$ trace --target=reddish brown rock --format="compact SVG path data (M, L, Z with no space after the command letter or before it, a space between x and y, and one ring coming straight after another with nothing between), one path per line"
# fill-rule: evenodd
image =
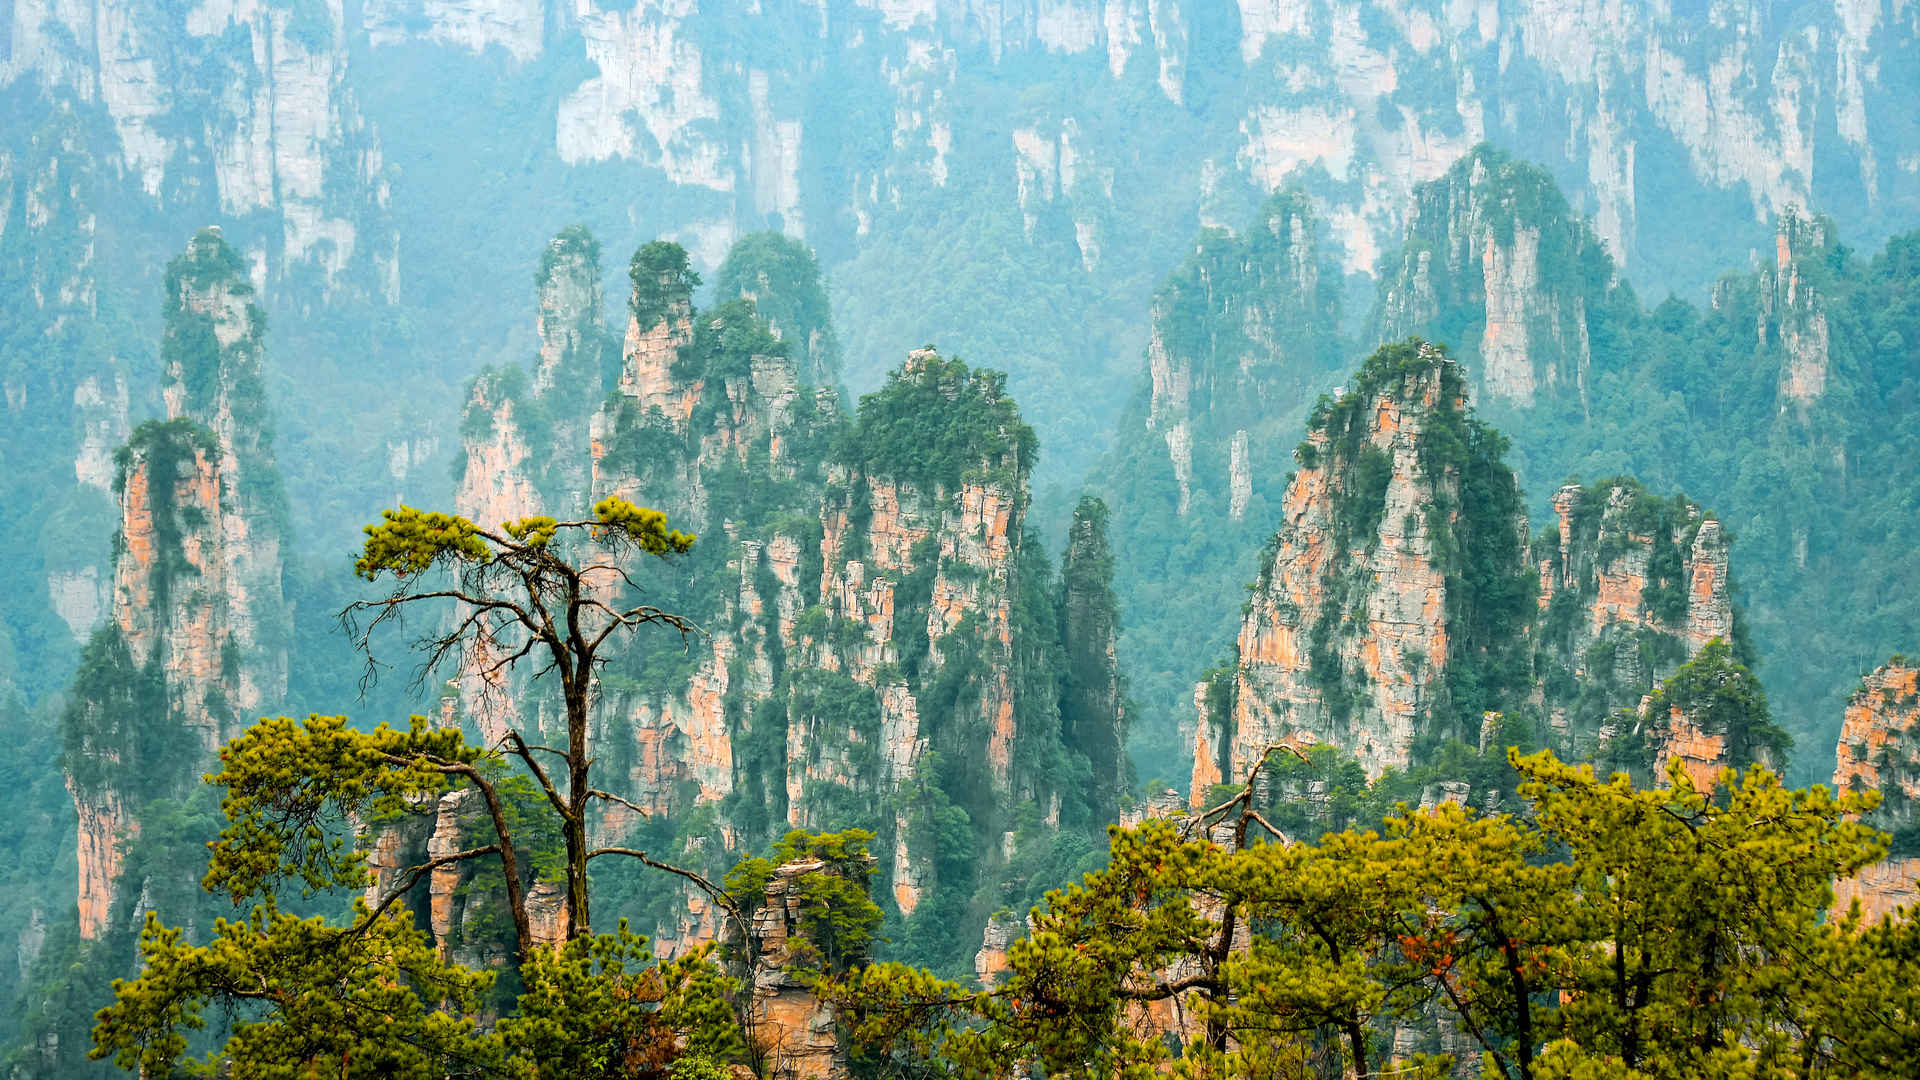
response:
M1847 705L1837 748L1833 785L1838 792L1879 792L1882 804L1868 816L1868 822L1895 835L1895 855L1836 884L1836 911L1858 900L1867 919L1877 919L1920 900L1920 858L1908 852L1906 837L1914 829L1916 800L1920 800L1920 664L1898 656L1866 677Z

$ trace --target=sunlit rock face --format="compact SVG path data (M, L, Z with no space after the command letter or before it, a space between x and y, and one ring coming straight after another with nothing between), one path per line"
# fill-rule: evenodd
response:
M1612 711L1632 707L1714 639L1733 640L1735 616L1730 583L1730 544L1719 522L1684 496L1660 497L1630 479L1618 478L1586 486L1564 485L1551 500L1557 526L1534 541L1532 556L1539 573L1539 619L1533 631L1536 672L1551 728L1572 752L1587 757L1618 727ZM1705 763L1704 744L1681 755Z
M850 417L835 388L807 382L837 368L812 254L780 238L748 237L728 256L718 303L697 309L689 254L676 243L647 243L630 260L624 340L610 356L582 313L597 294L597 244L570 230L553 241L537 278L541 348L530 369L493 368L469 385L457 509L484 524L536 513L577 517L596 500L614 495L665 511L674 526L699 536L690 554L665 561L635 558L595 585L598 600L652 604L688 616L700 629L684 639L660 626L608 640L589 718L598 783L624 797L594 818L599 836L626 839L650 830L647 847L715 876L793 827L825 830L857 824L874 832L881 902L908 916L941 884L939 844L952 865L957 835L934 828L941 799L964 806L971 865L1000 866L1021 852L1018 831L1104 824L1124 785L1124 696L1113 651L1116 620L1102 510L1088 504L1058 584L1027 527L1028 482L1037 447L997 374L919 349ZM555 741L564 710L538 680L488 670L516 641L486 642L455 679L441 719L493 742L511 725ZM677 953L713 938L722 920L709 897L687 890L644 927L662 949ZM566 393L612 359L607 393ZM1081 673L1064 697L1062 665ZM665 840L650 833L698 821Z
M1857 899L1867 920L1874 920L1920 901L1920 854L1913 845L1914 807L1920 796L1920 665L1898 656L1866 677L1847 705L1837 748L1833 785L1840 792L1877 791L1882 805L1868 817L1870 823L1894 835L1893 851L1888 858L1835 885L1836 910L1844 911Z
M1425 344L1404 347L1394 363L1370 361L1357 386L1316 419L1298 453L1300 466L1286 492L1278 531L1249 598L1227 694L1198 693L1203 710L1195 756L1194 799L1200 799L1208 785L1244 775L1269 746L1332 743L1353 752L1371 774L1408 765L1414 741L1448 710L1447 674L1462 630L1448 593L1457 586L1436 554L1460 524L1458 470L1432 467L1425 456L1436 425L1451 425L1466 407L1464 381L1455 363ZM1511 554L1517 572L1525 542L1525 520L1508 516L1498 546Z
M281 707L286 691L291 625L282 585L281 542L284 514L263 392L264 325L244 264L215 229L205 229L168 268L162 394L168 419L142 425L116 454L112 487L118 501L119 525L107 623L92 634L63 727L72 750L68 781L80 819L80 905L83 937L99 936L112 921L127 841L139 833L139 812L157 796L179 797L194 784L218 747L264 711Z

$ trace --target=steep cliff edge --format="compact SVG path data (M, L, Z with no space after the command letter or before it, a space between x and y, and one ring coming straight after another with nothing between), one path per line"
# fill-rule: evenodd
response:
M1534 636L1534 664L1552 731L1581 757L1591 756L1614 710L1634 706L1714 639L1745 642L1737 635L1729 574L1729 542L1719 522L1683 496L1661 498L1628 477L1562 487L1551 500L1558 527L1535 539L1531 556L1539 569L1539 617Z
M1338 400L1322 400L1299 447L1279 529L1268 547L1231 660L1196 688L1197 727L1191 798L1198 803L1217 784L1237 782L1269 746L1326 746L1353 758L1368 779L1399 771L1394 791L1431 799L1430 782L1473 781L1450 797L1493 797L1507 745L1541 746L1657 781L1677 759L1699 787L1711 787L1721 766L1783 765L1791 740L1772 721L1732 600L1729 541L1718 521L1684 496L1658 497L1627 477L1559 489L1552 502L1558 524L1529 546L1519 487L1503 459L1507 441L1470 415L1461 367L1441 349L1416 340L1376 351ZM1356 789L1360 781L1324 758L1295 779Z
M79 909L82 938L98 937L117 919L122 861L145 808L158 799L185 799L216 748L264 710L278 706L286 691L290 616L281 591L280 538L284 516L261 385L264 321L240 261L215 228L201 231L168 269L163 397L170 419L143 424L117 454L114 490L120 501L111 620L89 640L63 722L63 763L80 821Z
M1296 453L1301 467L1287 488L1280 527L1253 587L1232 666L1214 677L1203 696L1206 712L1197 735L1193 791L1199 800L1210 785L1239 776L1271 745L1332 743L1350 749L1372 775L1410 763L1417 740L1467 739L1479 730L1479 717L1525 676L1524 655L1513 630L1524 624L1533 591L1522 558L1527 536L1516 483L1500 457L1504 440L1468 415L1464 374L1443 349L1417 341L1377 350L1338 401L1323 398Z
M831 326L801 330L823 294L810 259L795 259L791 242L750 237L727 262L731 285L710 309L692 304L699 277L678 244L650 242L633 255L621 362L605 396L569 413L548 386L566 382L495 371L474 382L464 434L460 512L504 518L540 510L558 514L613 493L659 509L700 540L686 557L635 576L648 602L689 616L703 631L694 639L644 633L610 646L597 689L592 736L611 787L633 802L609 813L598 827L713 874L792 828L870 828L882 870L876 889L924 950L955 948L952 921L976 920L1058 879L1047 860L1080 857L1120 797L1124 714L1111 652L1115 619L1103 536L1085 524L1071 583L1058 581L1025 521L1036 442L996 374L920 349L849 417L833 387L808 384L801 371L830 372ZM629 914L669 952L715 935L717 910L705 897L641 873L608 869L598 904ZM538 682L474 679L471 665L448 703L448 720L485 735L513 722L537 731L555 715ZM1090 641L1078 698L1067 693L1068 642ZM588 492L550 482L572 460L590 476ZM383 843L421 847L430 829L417 822ZM559 436L591 415L584 447ZM542 285L542 342L550 341L549 295ZM759 311L762 304L789 320L780 332Z
M1386 261L1373 323L1373 340L1395 340L1417 333L1452 343L1478 380L1479 398L1527 406L1552 400L1588 411L1594 318L1607 319L1619 296L1611 258L1586 221L1570 208L1549 176L1538 167L1516 162L1483 144L1444 173L1416 190L1403 247Z
M1183 754L1174 718L1186 715L1192 680L1212 658L1204 651L1238 625L1240 586L1254 571L1251 554L1271 526L1290 465L1285 456L1316 394L1335 383L1341 362L1337 281L1323 222L1300 192L1290 191L1271 197L1238 234L1223 228L1202 229L1184 263L1161 283L1150 308L1147 345L1135 381L1135 396L1110 450L1089 482L1111 508L1116 585L1128 608L1117 646L1141 708L1135 751L1149 773L1173 767Z
M1865 677L1845 709L1832 783L1838 792L1879 791L1882 805L1868 817L1868 822L1894 836L1888 858L1849 879L1836 883L1836 910L1844 910L1857 899L1870 922L1920 901L1920 829L1915 820L1915 806L1920 800L1920 665L1903 656L1896 656Z

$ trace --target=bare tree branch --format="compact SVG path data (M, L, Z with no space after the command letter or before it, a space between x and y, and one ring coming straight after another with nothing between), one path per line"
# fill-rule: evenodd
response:
M655 860L641 850L619 847L604 847L589 851L585 857L590 860L603 855L621 855L637 859L647 866L680 876L692 882L710 896L728 912L742 936L743 945L750 940L748 924L737 906L725 891L698 873Z
M598 798L623 805L639 814L646 819L651 817L650 812L627 798L597 789L588 790L588 796L592 798Z

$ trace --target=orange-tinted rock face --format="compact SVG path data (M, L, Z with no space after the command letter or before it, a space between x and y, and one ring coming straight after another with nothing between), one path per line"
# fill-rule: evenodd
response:
M1899 656L1865 678L1846 708L1836 753L1834 788L1841 792L1878 791L1882 796L1882 805L1869 816L1869 823L1896 835L1894 856L1836 885L1836 910L1843 910L1857 898L1869 920L1920 900L1920 858L1913 857L1902 838L1914 825L1916 799L1920 801L1920 666Z
M169 266L162 390L169 420L135 430L113 474L122 543L113 564L106 638L95 639L121 667L108 686L77 686L79 714L93 717L82 756L68 777L79 817L82 932L90 938L104 931L118 889L125 836L134 832L139 812L155 796L179 797L196 784L216 748L269 708L278 708L286 691L290 616L282 593L279 512L262 492L271 488L273 466L262 403L263 319L241 261L213 228L196 235L184 255ZM128 754L136 744L173 746L161 760L140 760ZM157 678L158 695L132 689ZM93 386L93 404L105 408L105 391Z
M69 791L73 795L78 816L78 903L79 931L83 940L94 940L107 929L124 859L124 835L137 829L137 824L115 792L82 792L69 781Z
M489 530L512 520L542 512L542 501L534 484L529 465L530 449L516 417L516 401L502 393L495 380L484 376L474 382L467 406L467 417L483 419L484 433L463 439L464 466L455 496L455 511Z
M1335 443L1325 430L1310 432L1311 464L1304 463L1287 490L1274 556L1252 593L1238 642L1239 663L1231 717L1210 717L1197 737L1195 788L1244 774L1265 748L1283 742L1295 745L1333 743L1351 750L1372 774L1405 765L1418 729L1443 687L1449 652L1446 573L1435 562L1432 516L1439 495L1452 502L1452 478L1429 479L1420 461L1421 439L1435 408L1461 408L1459 401L1442 401L1441 360L1422 372L1399 377L1357 407L1365 430L1358 447ZM1360 453L1372 455L1387 468L1382 507L1369 532L1355 532L1349 518ZM1326 686L1335 669L1354 697L1337 707L1327 700ZM1318 671L1310 642L1323 620L1333 627Z
M1660 498L1629 481L1608 481L1585 488L1573 484L1559 489L1552 502L1559 528L1533 548L1539 572L1541 621L1534 631L1536 659L1545 685L1544 704L1568 751L1583 756L1592 752L1609 709L1628 708L1715 639L1732 640L1734 615L1729 588L1729 544L1719 522L1685 499ZM1604 700L1596 715L1573 716L1554 668L1571 677L1591 706L1595 689ZM1673 747L1668 755L1696 759L1705 746Z
M812 979L802 970L813 947L804 935L798 881L808 874L838 872L818 861L789 862L777 867L766 885L763 901L754 912L748 932L752 939L748 954L757 958L747 976L751 990L749 1030L775 1068L778 1080L817 1080L847 1076L847 1054L838 1042L834 1008L814 992ZM738 933L729 925L729 935Z
M1669 709L1666 724L1655 729L1659 732L1655 748L1654 776L1665 778L1671 762L1680 761L1695 791L1710 792L1715 788L1720 770L1728 764L1728 742L1726 734L1703 731L1681 707L1674 706Z

